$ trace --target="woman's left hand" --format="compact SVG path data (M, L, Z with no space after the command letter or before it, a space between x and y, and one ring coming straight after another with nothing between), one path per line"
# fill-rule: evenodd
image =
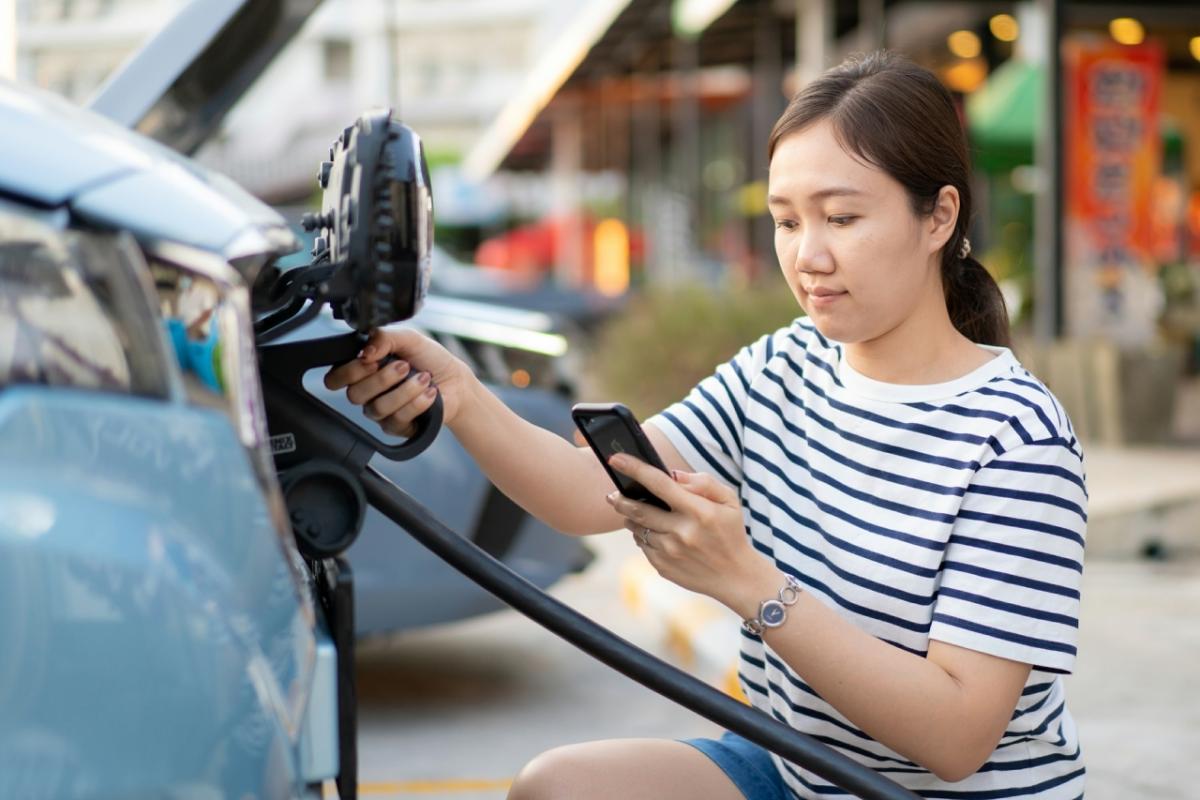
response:
M709 474L675 471L676 479L641 460L627 455L616 455L608 462L614 470L631 477L671 507L669 511L627 498L615 491L607 496L609 504L626 519L625 528L633 532L634 540L660 575L684 588L710 596L731 607L741 585L759 581L764 571L775 567L755 550L746 532L740 499L736 492Z

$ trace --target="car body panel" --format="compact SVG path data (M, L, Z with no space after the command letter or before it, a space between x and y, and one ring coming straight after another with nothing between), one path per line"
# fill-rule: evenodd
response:
M163 402L72 389L14 386L0 392L0 608L0 708L0 796L204 796L293 797L303 792L296 752L317 655L312 612L301 601L245 449L220 413Z

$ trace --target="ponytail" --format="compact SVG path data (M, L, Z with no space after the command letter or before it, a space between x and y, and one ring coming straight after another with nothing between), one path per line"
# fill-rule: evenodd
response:
M1009 320L1005 300L995 280L982 264L968 253L965 257L960 258L955 251L948 248L943 257L942 276L947 309L952 323L960 333L975 343L1007 347L1011 346Z

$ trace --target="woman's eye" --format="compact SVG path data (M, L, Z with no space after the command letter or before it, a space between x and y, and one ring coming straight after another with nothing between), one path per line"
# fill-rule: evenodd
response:
M829 217L829 222L835 225L845 227L858 218L852 215L836 215Z
M789 231L794 229L796 225L795 221L784 219L784 220L775 220L775 227L778 229L789 230Z

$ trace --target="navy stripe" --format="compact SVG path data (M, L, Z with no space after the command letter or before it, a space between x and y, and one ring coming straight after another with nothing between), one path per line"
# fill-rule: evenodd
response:
M1050 421L1038 404L1020 395L991 388L984 386L976 390L981 394L1001 397L1012 400L1030 409L1038 416L1039 420L1045 427L1047 431L1052 433L1055 429ZM1000 379L1003 380L1012 380L1010 379Z
M890 624L894 626L920 634L927 634L930 628L930 622L915 622L849 601L822 582L806 574L800 574L788 565L776 563L778 567L786 573L791 574L807 588L819 590L841 607L867 618L873 619Z
M1032 759L1026 758L1008 762L990 762L981 767L977 772L981 773L986 772L1017 771L1064 761L1079 761L1081 754L1081 750L1078 746L1074 753L1054 753Z
M829 715L811 708L806 708L793 703L783 692L783 688L774 683L768 681L768 686L775 692L775 696L782 697L794 713L834 726L865 742L875 744L880 744L864 732ZM832 740L827 737L813 736L837 746L846 747L863 755L878 761L896 763L911 767L920 767L913 762L900 758L881 756L866 750L860 750L837 740ZM795 727L789 720L778 715L778 711L772 710L780 721Z
M997 610L1067 626L1078 629L1078 621L1076 617L1027 607L998 600L994 598L943 586L940 590L939 597L944 596L950 597Z
M806 434L801 433L808 446L839 464L866 475L907 487L941 495L954 496L963 496L967 488L960 486L944 486L915 478L892 473L884 470L867 466L834 451L814 439L809 439Z
M780 437L757 423L747 420L747 428L756 432L776 445L788 460L803 470L805 475L819 481L844 494L865 503L906 515L950 525L955 522L956 517L953 515L921 509L877 497L865 492L853 489L831 477L825 472L812 469L805 459L790 452L785 446ZM788 479L782 468L751 451L747 453L747 457L761 464L770 472L776 475L798 493L805 494L799 486Z
M842 751L859 755L880 762L899 764L906 767L919 767L914 763L903 759L879 755L829 736L812 733L806 733L809 737ZM787 718L782 715L776 708L770 707L770 713L776 720L785 724L791 725ZM872 739L863 734L866 741L877 743Z
M736 464L738 460L732 452L709 418L707 412L692 401L685 399L681 404L690 410L699 420L726 456ZM738 450L742 449L739 443ZM736 435L733 441L737 441Z
M904 422L849 405L827 397L826 402L833 408L844 413L870 421L883 426L922 434L935 438L948 441L958 441L973 444L985 444L989 438L975 434L950 432L943 429L920 423Z
M740 363L743 359L748 360L752 360L752 351L748 348L744 348L736 358L728 363L734 370L742 384L744 392L749 392L750 388L750 383L746 378L741 369Z
M933 464L959 470L976 470L980 468L979 461L967 461L935 456L919 451L886 444L844 431L835 424L825 419L815 412L809 404L806 410L809 418L848 441L876 450L927 464ZM822 389L804 377L787 355L783 352L782 359L801 379L805 387L828 402L828 398ZM788 399L801 407L805 407L803 401L787 390L782 378L768 369L764 369L763 375L779 385ZM764 397L761 401L777 412L777 408Z
M696 387L697 392L706 399L721 419L729 433L735 447L739 452L743 450L742 438L739 426L735 424L720 401L707 390L702 383ZM727 455L735 462L739 459L723 447ZM724 384L721 378L717 375L717 380ZM716 437L720 443L720 438Z
M947 545L957 545L977 548L1007 554L1073 570L1082 574L1083 566L1080 561L1058 556L1027 548L1019 547L957 534L952 534Z
M1033 438L1015 416L1009 420L1009 425L1014 429L1023 442L1023 443L1028 444L1032 442Z
M745 484L760 496L766 497L771 506L779 510L799 525L812 530L820 535L826 542L839 549L877 563L905 572L923 577L933 577L939 571L935 568L925 567L881 554L873 550L852 544L827 532L810 519L801 515L781 500L768 494L764 487L748 477ZM756 512L752 512L755 519L773 531L774 535L791 543L795 541L789 536L773 527L768 517Z
M747 402L749 386L743 374L739 365L735 362L730 362L729 365L743 386L743 398L737 397L734 392L719 371L715 374L727 394L730 398L730 405L738 417L740 423L744 428L745 418L745 412L742 406Z
M859 529L933 551L943 550L944 545L942 541L920 537L874 524L848 513L837 506L820 500L808 490L790 481L781 468L768 462L750 450L747 457L784 482L796 494L808 500L826 514L842 520Z
M1085 769L1081 766L1078 770L1031 785L1005 789L971 791L961 790L957 791L947 790L924 790L920 793L922 797L932 800L998 800L1002 798L1028 797L1082 777L1085 773Z
M870 467L833 451L816 439L809 437L805 429L788 421L771 399L756 391L752 391L751 399L763 406L778 417L778 422L790 432L801 439L809 446L833 460L858 472L902 485L938 494L963 496L967 490L963 486L944 486ZM811 418L818 417L811 409L806 409L806 415ZM790 452L776 439L777 443L790 459ZM789 398L798 403L803 401L788 393ZM766 370L767 375L778 382L776 376ZM763 430L760 424L757 429Z
M1038 711L1050 700L1054 694L1047 692L1035 703L1024 709L1019 708L1015 709L1010 721L1014 721L1019 718Z
M1045 413L1043 407L1044 403L1040 403L1022 398L1023 403L1033 410L1046 430L1048 436L1053 436L1057 429ZM1003 381L1033 390L1041 394L1045 401L1049 401L1050 397L1041 386L1009 375L1002 378ZM1052 409L1054 404L1050 402Z
M917 410L931 412L945 411L960 416L972 418L980 418L991 419L995 421L1007 423L1011 415L986 409L974 409L954 404L949 404L938 406L923 402L905 404Z
M723 477L731 484L735 486L741 486L741 481L730 475L726 469L712 458L707 448L702 445L685 425L673 414L669 411L665 411L661 414L674 425L680 434L686 438L695 450L710 466L713 470Z
M1000 582L1029 588L1078 600L1080 599L1079 591L1071 588L988 569L965 563L947 560L942 563L943 569L956 571L993 579Z
M1058 466L1049 465L1032 464L1021 462L1010 462L994 460L975 468L984 469L994 468L1036 474L1052 475L1070 481L1086 492L1083 480L1074 473Z
M821 359L810 351L805 351L805 361L812 364L825 371L837 386L841 387L841 383L836 373L834 367L829 363ZM785 353L783 357L790 359Z
M966 630L993 638L1044 650L1065 653L1074 656L1077 652L1077 648L1070 644L1033 637L1026 636L990 626L986 626L972 621L934 611L933 622L939 623Z
M1028 520L996 514L991 514L973 511L966 509L960 509L958 519L967 519L1048 534L1067 539L1076 543L1082 548L1084 544L1084 537L1079 533L1070 529L1033 520Z
M1047 493L1018 490L976 484L972 484L967 494L979 494L1040 503L1051 505L1070 511L1080 516L1081 520L1087 522L1086 512L1076 503Z
M782 531L772 528L775 539L783 541L819 564L823 565L844 581L889 597L922 607L929 606L934 602L934 595L919 595L890 586L853 573L836 564L825 554L803 545ZM760 523L771 525L756 512L750 511Z
M1053 681L1051 682L1035 684L1027 686L1022 692L1022 696L1026 696L1036 694L1040 692L1047 692L1054 686L1057 681Z

